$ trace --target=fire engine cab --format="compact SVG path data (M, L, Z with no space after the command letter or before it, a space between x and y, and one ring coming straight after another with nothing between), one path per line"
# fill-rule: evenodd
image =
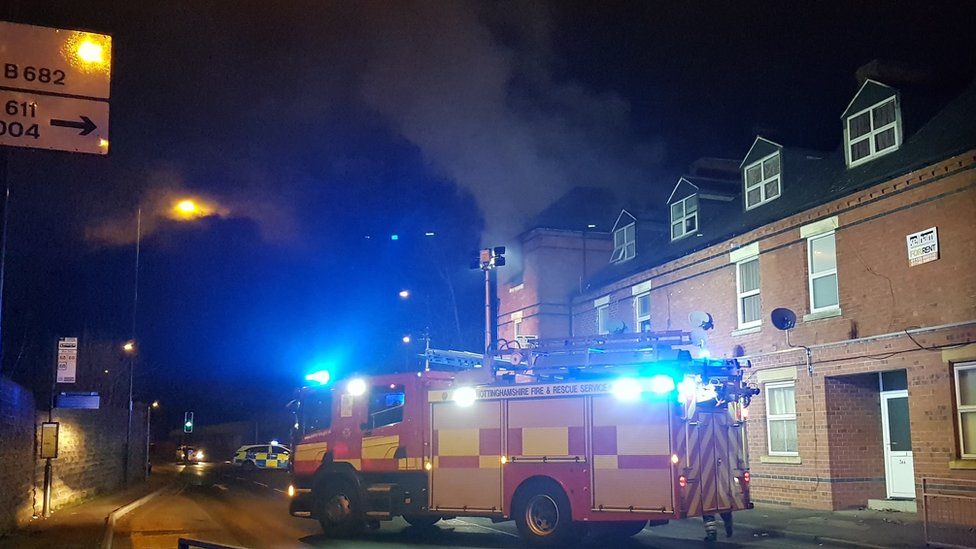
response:
M421 371L340 380L324 386L302 388L296 407L291 515L318 519L327 535L347 536L400 515L414 526L430 526L442 518L487 517L494 521L515 520L522 537L537 545L563 545L586 534L625 537L671 520L751 508L744 410L757 390L743 385L742 366L734 359L692 358L697 349L689 332L669 331L558 340L539 340L530 348L507 347L493 356L455 351L427 350Z

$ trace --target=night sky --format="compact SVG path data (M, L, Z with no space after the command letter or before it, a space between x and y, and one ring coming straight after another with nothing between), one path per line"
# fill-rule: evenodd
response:
M283 405L306 372L324 364L343 372L401 367L408 354L399 337L430 325L435 346L477 350L482 332L480 273L467 270L478 244L508 244L530 216L576 185L600 186L643 201L664 200L677 175L699 156L742 157L759 130L788 144L831 151L841 138L840 114L856 90L855 69L878 57L929 69L953 82L971 77L976 55L970 36L975 3L836 2L800 10L791 3L620 3L402 2L96 2L8 0L0 4L2 20L111 33L114 42L110 155L106 158L17 149L9 152L10 217L3 325L3 373L44 392L55 337L73 334L111 347L130 337L136 209L142 207L144 226L139 282L137 399L161 399L174 426L185 409L195 410L198 424L245 418ZM214 206L214 216L185 223L167 218L167 208L184 195ZM109 352L98 359L114 362L107 377L117 379L119 359ZM77 388L103 387L105 380L81 379ZM410 301L396 298L401 287L414 290ZM100 361L87 374L103 374Z

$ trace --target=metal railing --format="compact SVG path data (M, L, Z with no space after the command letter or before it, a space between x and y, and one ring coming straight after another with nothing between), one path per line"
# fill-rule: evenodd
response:
M951 479L922 477L923 523L926 545L934 547L957 548L976 548L976 480L968 479Z

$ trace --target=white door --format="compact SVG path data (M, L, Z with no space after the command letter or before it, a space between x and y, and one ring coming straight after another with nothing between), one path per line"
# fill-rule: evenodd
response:
M915 498L915 485L909 416L908 397L907 390L880 392L881 400L882 422L887 494L889 498Z

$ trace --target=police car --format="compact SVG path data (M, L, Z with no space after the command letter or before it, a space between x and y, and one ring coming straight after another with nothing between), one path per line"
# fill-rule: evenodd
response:
M284 470L288 468L290 460L290 449L273 441L269 444L247 445L239 448L236 452L232 461L233 465L241 467L246 470L257 469L280 469Z

